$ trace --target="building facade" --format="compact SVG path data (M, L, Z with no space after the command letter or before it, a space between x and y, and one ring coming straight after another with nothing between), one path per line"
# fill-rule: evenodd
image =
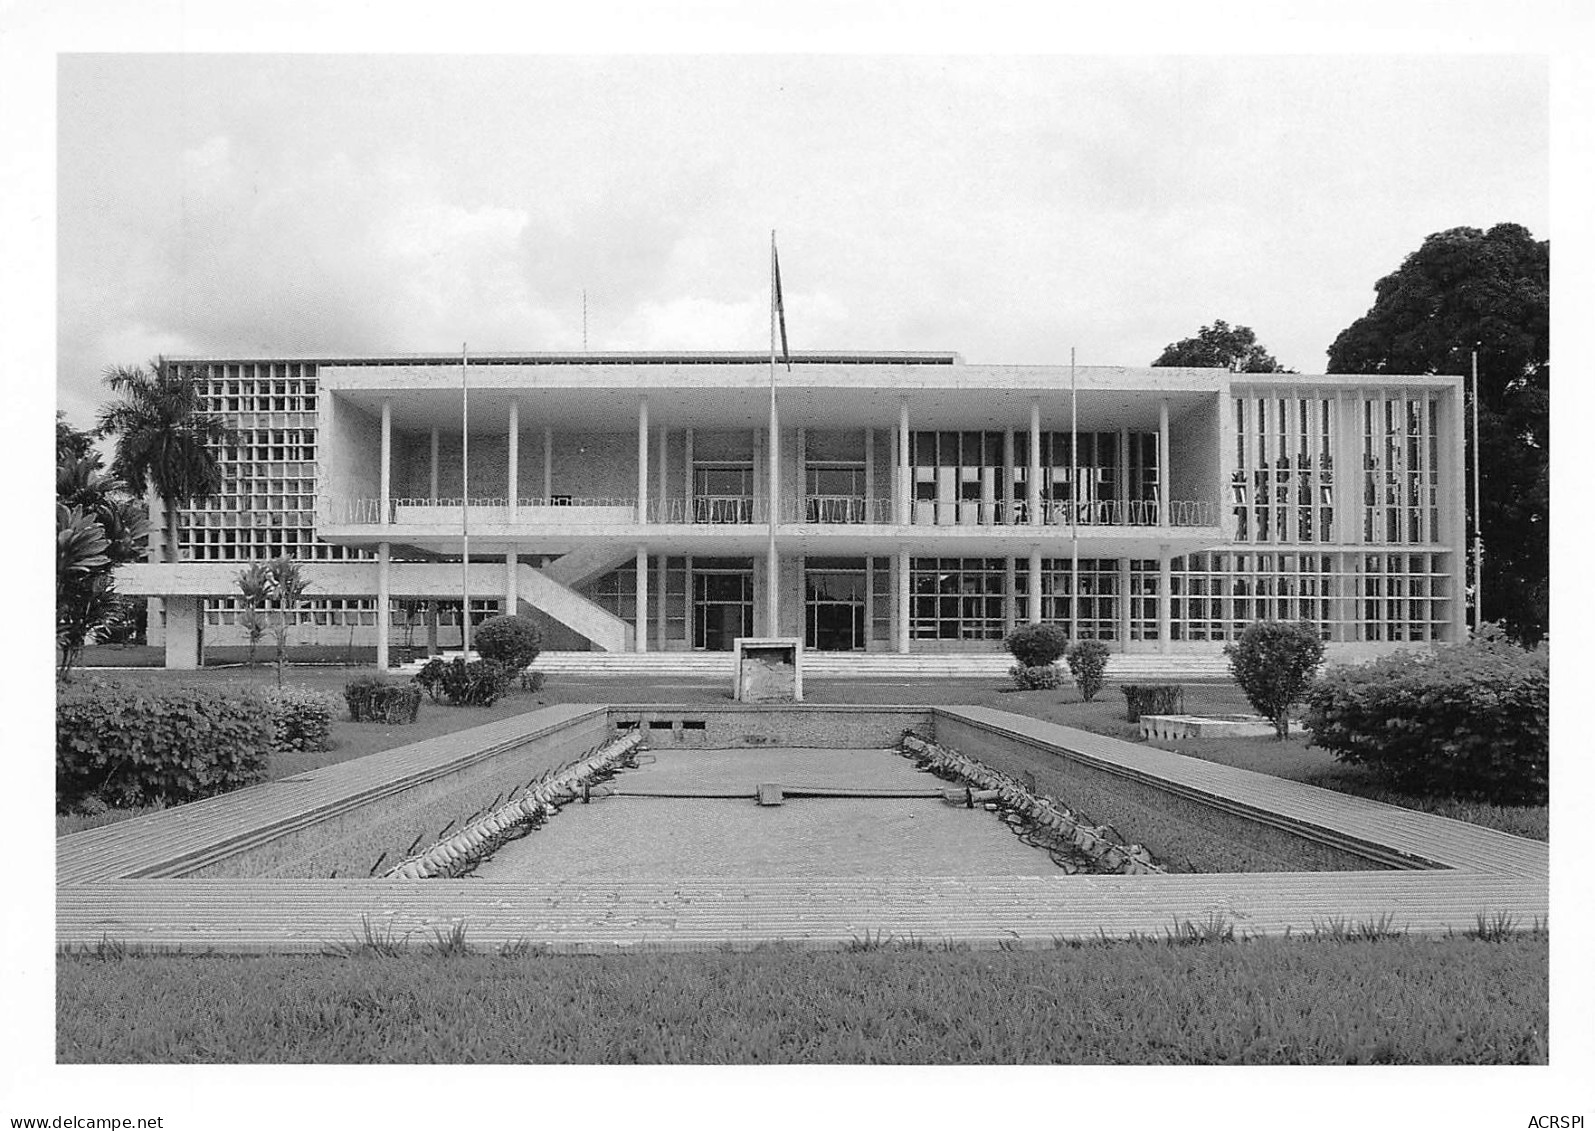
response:
M236 427L240 443L223 453L227 491L180 514L178 560L127 567L119 589L155 598L152 635L165 640L172 667L195 663L201 641L239 643L237 573L247 562L292 554L313 582L297 641L388 649L425 638L456 646L465 601L474 619L512 609L540 620L551 647L621 651L728 650L738 635L799 636L819 651L994 652L1014 625L1045 620L1127 652L1216 651L1255 618L1305 619L1319 626L1333 654L1448 641L1465 635L1462 389L1458 377L1243 374L1206 369L972 365L948 353L800 354L787 366L746 354L511 355L177 361L200 383L206 407Z

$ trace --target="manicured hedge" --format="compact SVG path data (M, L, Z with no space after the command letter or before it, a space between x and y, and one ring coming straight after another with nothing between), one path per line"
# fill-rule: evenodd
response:
M352 721L407 725L415 723L421 698L421 687L413 681L390 681L378 676L363 676L346 683L344 694Z
M1048 663L1034 666L1014 665L1009 669L1009 674L1017 690L1048 690L1058 688L1062 682L1062 673L1056 664Z
M1488 640L1442 648L1436 653L1399 653L1362 666L1330 670L1308 691L1306 724L1314 744L1332 751L1338 760L1372 769L1397 789L1421 795L1462 797L1500 804L1545 804L1548 796L1548 658L1545 652L1529 653L1503 641Z
M1128 684L1120 687L1126 698L1127 713L1125 718L1130 722L1137 722L1143 714L1152 715L1183 714L1183 689L1178 685L1149 684L1145 685Z
M166 687L154 689L89 679L57 687L57 811L65 813L91 797L117 808L186 802L252 784L264 778L276 728L270 703L253 691L216 687Z

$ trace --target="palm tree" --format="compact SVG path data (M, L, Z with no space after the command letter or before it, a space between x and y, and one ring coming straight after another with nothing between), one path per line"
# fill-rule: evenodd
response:
M258 644L270 626L270 617L266 610L274 584L274 573L266 563L256 561L237 575L236 584L241 592L244 608L238 619L238 624L246 631L249 647L249 667L255 668Z
M115 438L115 454L110 471L112 476L125 482L141 497L151 487L162 502L166 517L165 561L178 561L178 512L181 505L218 494L224 485L216 447L237 442L236 433L217 416L201 412L199 386L188 373L160 358L145 367L110 367L103 376L106 384L121 397L101 408L96 425L100 434Z

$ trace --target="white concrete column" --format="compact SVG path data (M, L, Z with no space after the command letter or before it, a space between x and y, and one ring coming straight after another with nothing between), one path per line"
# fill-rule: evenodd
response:
M657 643L658 650L663 651L667 650L668 640L667 636L668 576L667 565L668 559L665 553L657 554L655 599L654 603L656 611Z
M1001 511L1003 524L1014 524L1014 494L1015 434L1012 426L1004 429L1003 450L1004 466L1000 477ZM1012 567L1012 556L1009 560L1010 572Z
M1004 627L1004 635L1012 634L1016 623L1016 598L1017 578L1016 559L1010 554L1005 557L1005 583L1003 607ZM1009 435L1009 449L1008 456L1010 467L1012 463L1011 429Z
M438 483L439 471L439 429L434 425L430 431L430 459L429 500L436 504L439 491Z
M798 426L795 430L795 480L793 492L795 500L795 522L806 522L806 464L807 460L806 429Z
M1041 468L1040 455L1041 439L1040 416L1040 402L1038 397L1031 400L1030 415L1028 466L1028 498L1031 525L1039 527L1042 523L1041 498ZM1037 623L1040 614L1036 614L1030 623Z
M505 594L504 611L505 615L516 615L518 608L518 553L514 547L505 552Z
M1128 652L1131 638L1131 575L1130 558L1126 556L1118 558L1118 622L1121 651Z
M645 524L647 520L649 414L648 397L642 396L638 403L637 446L637 465L636 520L638 524ZM644 634L639 633L639 643Z
M1171 479L1169 433L1169 401L1165 398L1159 401L1158 479L1158 526L1168 526L1170 517L1170 493Z
M1118 474L1119 486L1118 497L1121 510L1121 522L1127 526L1130 521L1130 461L1129 457L1130 433L1127 427L1119 428Z
M389 641L391 624L390 611L390 544L385 541L378 544L377 568L376 623L376 666L379 673L386 673L389 665Z
M636 553L635 566L636 578L635 652L645 654L648 650L648 607L649 593L648 558L646 546L638 546Z
M202 614L202 598L188 596L171 596L164 599L166 617L165 630L165 667L176 670L192 670L199 667L200 636L200 618Z
M391 520L391 491L392 441L391 398L383 397L381 404L381 424L379 489L380 523L387 526Z
M866 565L865 618L864 649L869 652L874 642L874 622L875 569L876 557L866 554L865 561ZM806 577L803 592L806 602Z
M1042 591L1041 580L1042 560L1040 547L1032 547L1028 561L1027 620L1029 624L1039 624L1042 619Z
M543 430L543 497L546 504L553 493L553 430L551 425L546 425Z
M507 492L508 520L512 522L516 521L518 508L519 454L519 423L518 400L511 399L509 411L507 475Z
M909 553L906 548L900 548L897 555L897 602L897 651L902 654L908 654L910 650L911 590L911 565Z
M1171 652L1171 559L1169 545L1159 545L1159 583L1158 606L1159 634L1159 651L1166 653Z
M684 522L690 523L694 521L694 429L688 427L685 432L684 449L684 479L683 490L685 506ZM691 594L689 586L688 599L690 606Z
M657 521L664 522L668 520L668 427L661 425L658 431L658 499L659 503Z
M902 397L899 404L897 497L895 507L898 525L907 525L911 520L913 489L910 468L910 453L911 437L907 397ZM907 651L905 634L901 651Z
M868 426L864 431L865 475L865 495L866 501L864 518L866 522L877 522L877 509L875 505L875 489L876 485L875 464L875 430Z

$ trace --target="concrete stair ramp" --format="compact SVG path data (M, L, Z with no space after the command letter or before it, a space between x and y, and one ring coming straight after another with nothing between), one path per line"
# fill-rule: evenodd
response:
M600 543L587 545L572 551L542 566L541 573L562 586L574 588L594 578L607 573L635 558L635 548Z
M517 597L535 609L591 641L595 647L606 653L625 654L634 646L635 634L633 627L573 589L541 571L525 565L519 565L517 575Z

